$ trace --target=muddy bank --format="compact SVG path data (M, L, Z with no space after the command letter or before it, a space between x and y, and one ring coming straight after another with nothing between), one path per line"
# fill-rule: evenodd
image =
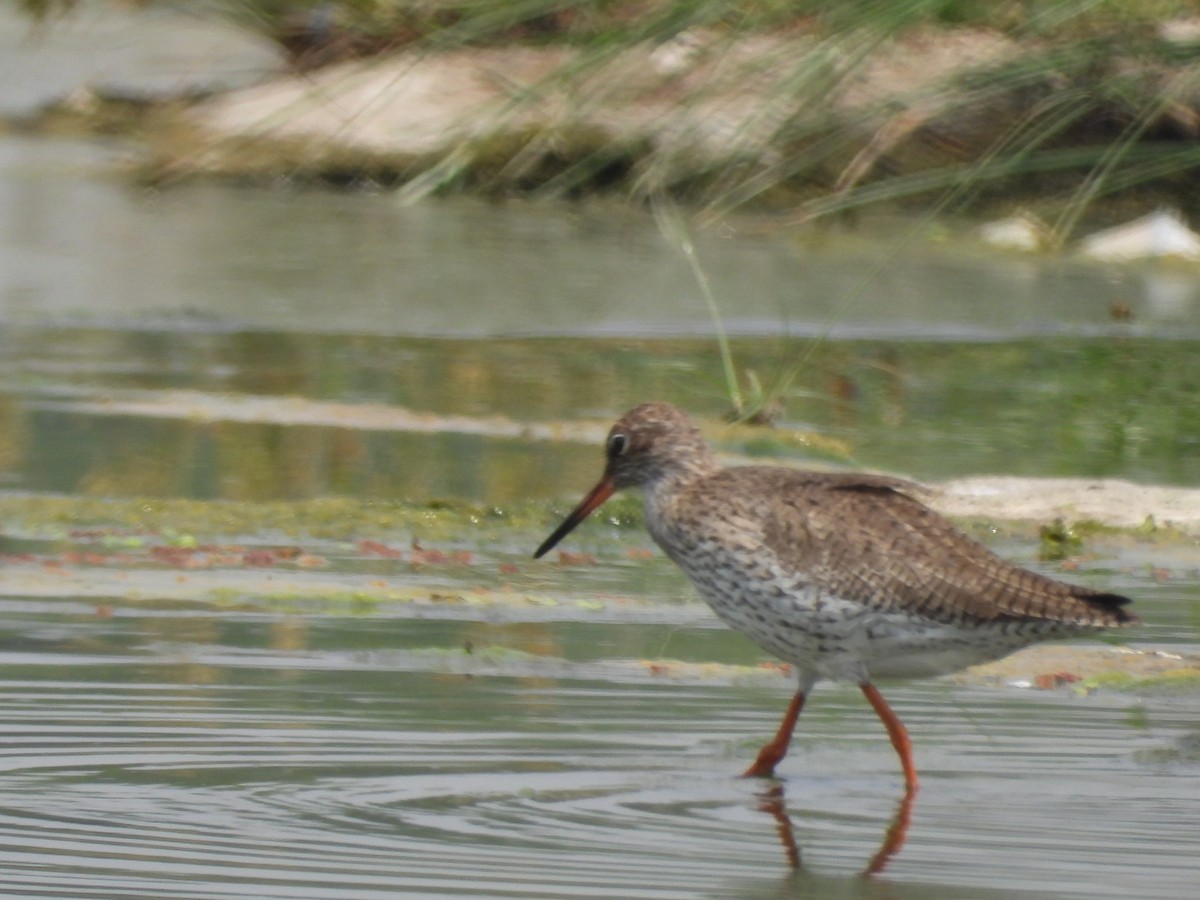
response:
M283 165L310 171L350 164L357 156L368 168L401 170L441 163L440 178L531 187L556 178L598 184L631 176L666 183L687 181L736 163L763 170L796 164L783 158L817 136L786 138L783 133L800 108L820 103L830 115L859 123L857 139L844 134L812 180L834 178L843 189L864 176L886 152L889 166L915 152L926 159L904 163L911 170L970 156L969 142L949 156L909 140L924 125L961 111L967 95L952 83L969 69L1017 57L1020 48L1000 33L964 28L958 31L926 30L868 48L806 34L729 37L703 30L689 31L661 43L636 44L611 55L564 47L483 47L434 52L411 50L364 61L352 61L299 75L283 74L262 84L216 97L195 107L190 121L211 140L176 161L183 171L252 172ZM995 121L979 108L973 125L959 120L954 139L992 140ZM884 121L875 117L883 106L894 110Z
M99 131L130 130L150 148L143 175L162 180L208 175L274 180L281 177L355 185L403 186L406 200L448 191L565 196L611 192L640 200L666 193L715 208L784 209L801 221L866 204L936 198L983 208L1057 204L1056 213L1074 219L1072 204L1104 198L1114 220L1157 204L1195 205L1181 185L1193 167L1172 160L1191 151L1200 128L1200 95L1188 62L1199 28L1182 19L1126 42L1109 37L1051 42L983 27L922 26L893 33L867 28L832 34L805 20L777 32L743 32L697 27L645 40L588 45L511 43L438 47L432 42L300 72L281 64L253 84L221 89L180 106L173 98L116 91L97 78L49 106L44 121L61 124L63 113L93 122ZM1123 155L1133 147L1158 154L1154 176L1127 177L1116 196L1106 190L1079 197L1080 180L1100 164L1113 176L1124 170ZM128 101L140 111L131 122Z
M0 11L0 45L10 76L0 88L0 128L126 136L146 150L137 170L152 181L215 175L275 183L279 178L358 186L403 186L405 200L444 192L564 196L611 194L639 200L667 194L712 209L784 210L798 222L864 206L910 202L993 214L1026 205L1047 219L1051 246L1067 238L1085 206L1098 225L1121 221L1163 204L1199 214L1193 156L1200 125L1200 94L1193 59L1200 37L1200 18L1165 19L1141 8L1047 24L1008 15L974 16L969 26L931 19L904 28L863 14L837 26L814 17L771 13L743 27L728 21L693 26L665 20L654 27L614 18L603 37L502 28L469 35L431 23L423 34L379 35L366 58L346 58L354 35L333 35L317 69L290 57L286 36L263 21L89 4L35 28L13 12Z

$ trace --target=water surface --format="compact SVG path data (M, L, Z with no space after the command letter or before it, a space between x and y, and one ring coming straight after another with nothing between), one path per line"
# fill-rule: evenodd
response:
M756 668L758 652L675 591L623 596L611 570L668 569L660 559L624 565L605 557L597 590L588 569L533 568L509 577L516 589L537 585L547 602L364 601L356 610L257 594L248 586L216 604L129 597L38 597L36 574L27 573L24 597L12 589L27 561L8 565L0 702L0 862L8 892L58 896L179 896L384 897L400 893L490 896L751 897L833 892L840 896L1182 896L1200 873L1193 852L1197 790L1197 707L1195 694L1047 691L936 681L884 688L914 735L922 780L906 842L874 879L862 880L898 815L903 778L881 727L854 688L826 687L810 703L778 784L735 778L777 722L789 688L777 671ZM1136 593L1148 617L1198 596L1193 588L1166 587L1147 574L1112 577L1112 587ZM426 569L420 576L445 597L487 578L479 562ZM1134 638L1194 649L1194 628L1183 623L1140 630ZM139 570L109 562L96 578L139 585ZM408 567L399 563L382 580L402 584Z
M111 174L127 147L4 138L0 150L0 494L112 499L128 508L166 498L260 502L322 497L476 503L490 521L448 538L417 528L316 538L290 520L231 535L201 532L199 523L117 528L109 520L5 522L0 545L0 882L8 896L180 898L454 896L569 897L1181 897L1195 886L1200 776L1196 691L1069 684L1050 690L954 679L884 687L914 736L923 789L906 812L895 753L857 689L827 686L810 703L778 785L736 778L776 726L791 685L749 642L721 628L643 534L599 520L573 537L574 563L527 559L562 505L592 483L600 458L595 444L551 438L562 423L608 419L645 397L666 398L712 418L727 410L710 318L687 268L642 214L595 207L440 202L404 209L387 196L197 185L150 194ZM697 236L741 368L766 380L801 360L782 423L820 435L815 462L872 465L934 479L974 472L1111 476L1157 483L1196 483L1200 371L1194 276L1169 268L1114 271L1069 261L991 257L921 239L896 255L893 231L785 239L735 224ZM1147 623L1126 636L1134 647L1181 654L1196 652L1196 548L1125 540L1087 542L1068 577L1135 596ZM734 455L797 456L767 437L721 446ZM546 502L540 521L509 524L506 509L529 497ZM1022 538L996 549L1062 576ZM1134 307L1133 323L1110 321L1114 299ZM907 841L880 857L906 814Z

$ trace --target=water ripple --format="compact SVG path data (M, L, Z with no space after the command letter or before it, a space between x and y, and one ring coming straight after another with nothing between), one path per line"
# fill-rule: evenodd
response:
M658 898L816 896L944 898L970 896L1178 897L1200 878L1194 853L1197 707L1192 697L1020 690L940 681L884 689L913 734L923 787L912 806L900 802L902 776L883 730L856 689L828 688L813 696L777 786L735 777L776 726L790 686L777 670L757 668L753 651L733 636L672 612L658 623L578 616L562 621L471 623L432 610L427 620L388 609L371 616L289 615L214 608L186 614L147 605L100 618L84 604L12 603L0 649L0 877L6 896L73 898L371 898L421 896Z

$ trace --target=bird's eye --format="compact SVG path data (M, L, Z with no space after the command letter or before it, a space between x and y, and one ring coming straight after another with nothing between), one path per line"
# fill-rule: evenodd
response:
M615 458L624 454L628 447L628 435L618 432L611 435L608 440L607 451L609 458Z

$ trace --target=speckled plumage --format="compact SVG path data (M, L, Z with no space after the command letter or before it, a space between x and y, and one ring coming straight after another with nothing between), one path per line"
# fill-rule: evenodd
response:
M648 402L629 411L611 429L606 446L608 459L604 479L538 550L539 557L617 489L642 489L647 527L655 542L679 565L721 619L796 668L798 687L795 716L808 690L820 679L853 680L869 695L896 742L903 728L870 685L872 678L938 675L1001 656L1042 639L1073 636L1137 621L1124 607L1129 599L1054 580L1004 561L916 499L920 489L910 482L875 475L815 473L765 465L721 469L693 422L674 406ZM776 762L768 747L748 774L770 774ZM781 759L789 732L775 738ZM916 777L905 759L911 789Z

